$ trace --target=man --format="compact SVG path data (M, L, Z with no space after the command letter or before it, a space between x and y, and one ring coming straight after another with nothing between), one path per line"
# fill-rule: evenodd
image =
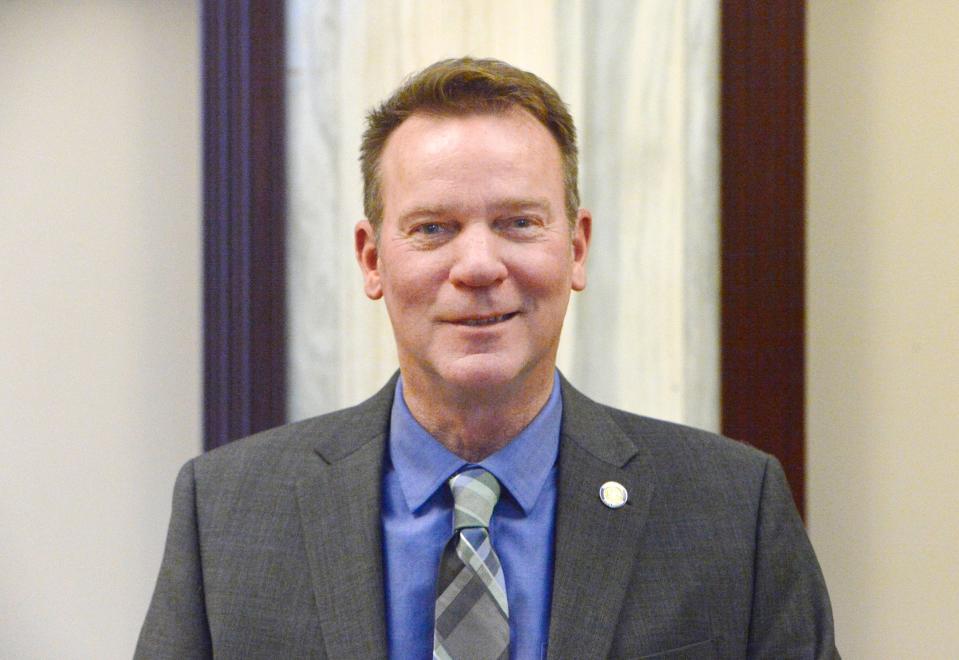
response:
M823 579L776 460L718 436L600 406L576 391L555 370L556 353L570 292L584 288L592 218L577 200L575 127L557 93L536 77L498 61L463 59L438 62L409 80L370 116L362 148L366 219L355 227L355 247L367 295L386 303L397 344L401 372L376 395L357 407L265 432L200 457L185 465L177 481L166 555L136 653L140 657L260 657L407 658L836 657L831 615Z

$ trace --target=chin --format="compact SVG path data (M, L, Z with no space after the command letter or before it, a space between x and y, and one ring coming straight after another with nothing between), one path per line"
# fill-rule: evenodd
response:
M444 366L440 374L443 380L454 386L466 389L483 389L494 388L513 383L524 374L522 366L504 357L486 354L461 357Z

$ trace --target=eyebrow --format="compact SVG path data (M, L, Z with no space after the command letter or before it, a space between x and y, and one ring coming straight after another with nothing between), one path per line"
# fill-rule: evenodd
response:
M545 198L507 198L505 199L498 199L486 205L486 212L493 214L516 213L526 211L537 211L543 213L548 213L550 208L549 201ZM453 205L424 205L411 208L400 216L399 223L406 223L420 219L424 219L455 215L462 211L462 207Z
M498 200L492 204L488 205L487 209L494 212L507 213L523 211L524 210L535 210L543 212L548 212L550 208L548 199L544 198L510 198L503 200Z

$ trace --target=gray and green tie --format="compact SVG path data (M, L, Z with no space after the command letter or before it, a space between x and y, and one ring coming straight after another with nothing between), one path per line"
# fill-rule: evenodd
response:
M449 481L454 501L454 534L445 548L440 564L435 609L433 660L451 660L509 659L509 628L507 599L503 570L491 544L488 527L492 513L500 494L500 487L495 477L482 468L471 468L453 476Z

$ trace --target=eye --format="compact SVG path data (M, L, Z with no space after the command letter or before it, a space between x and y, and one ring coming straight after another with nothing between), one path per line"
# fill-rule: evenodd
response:
M500 231L513 234L516 238L529 236L538 228L542 226L542 222L535 216L522 215L522 216L507 217L497 223Z
M413 233L425 235L436 235L441 233L444 229L440 223L432 222L428 223L424 223L417 226L413 229Z
M436 221L425 221L415 224L408 229L406 235L408 239L421 248L426 249L437 247L444 244L454 237L458 229L456 222L448 222L444 220L438 220Z

